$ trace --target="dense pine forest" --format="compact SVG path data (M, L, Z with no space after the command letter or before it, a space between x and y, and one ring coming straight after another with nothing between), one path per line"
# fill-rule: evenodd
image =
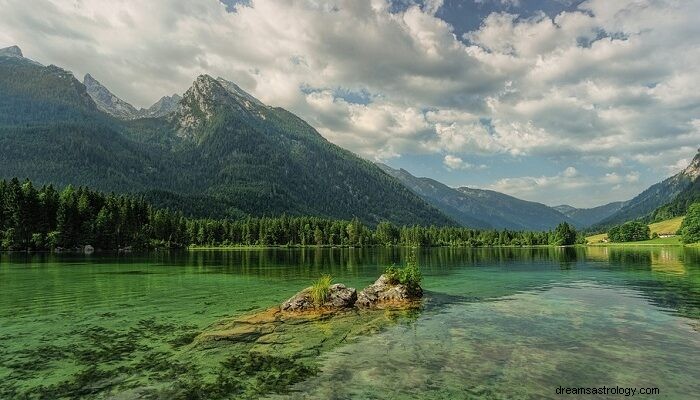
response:
M357 220L335 220L316 217L292 217L258 218L248 217L234 220L196 219L186 217L180 212L154 208L141 197L115 194L105 194L83 187L68 187L58 190L51 185L36 187L28 180L22 182L16 178L9 181L0 180L0 249L14 251L33 250L80 249L88 246L102 250L164 248L180 248L190 246L362 246L385 245L422 246L493 246L556 245L573 244L577 239L577 234L568 224L562 224L554 232L526 232L485 230L451 227L397 226L388 222L382 222L372 227Z

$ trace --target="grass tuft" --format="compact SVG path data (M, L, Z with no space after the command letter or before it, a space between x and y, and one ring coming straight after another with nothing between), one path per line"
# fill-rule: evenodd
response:
M316 305L320 305L326 302L330 294L330 287L332 283L332 276L325 274L312 284L311 291L311 295L312 299Z

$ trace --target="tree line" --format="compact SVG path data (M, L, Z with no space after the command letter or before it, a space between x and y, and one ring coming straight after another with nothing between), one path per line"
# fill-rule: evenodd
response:
M480 230L458 227L412 226L397 226L388 222L382 222L372 228L357 220L338 220L316 217L281 216L277 217L249 217L237 219L191 219L181 212L153 207L141 197L131 195L105 194L87 188L69 186L59 191L50 184L36 188L29 179L22 182L16 179L0 181L0 250L36 250L77 249L88 245L101 250L164 248L181 248L189 246L360 246L390 245L411 246L463 246L468 247L503 246L569 245L581 241L581 237L570 225L563 223L552 232L535 232Z

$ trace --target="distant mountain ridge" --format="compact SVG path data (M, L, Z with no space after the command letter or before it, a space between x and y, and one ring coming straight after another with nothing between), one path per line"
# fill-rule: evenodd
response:
M575 221L578 226L585 227L591 226L609 217L617 212L628 203L624 201L614 202L591 208L577 208L567 205L554 206L553 208Z
M86 185L104 191L147 193L157 208L161 199L168 205L196 213L215 201L216 217L306 215L342 219L357 218L372 225L385 220L400 225L452 225L456 223L371 163L327 141L310 125L286 110L267 106L231 82L205 75L199 76L182 98L172 97L161 102L163 116L151 118L115 118L115 114L126 116L133 111L113 97L108 89L89 80L90 91L69 72L54 66L44 67L18 55L17 49L0 49L0 147L0 175L7 178L26 177L37 183ZM94 97L103 98L99 107Z
M419 178L402 169L397 170L383 164L378 164L384 171L398 179L422 198L461 224L467 227L521 230L551 230L563 221L575 225L575 221L556 210L543 204L523 200L495 191L462 187L455 189L429 178Z

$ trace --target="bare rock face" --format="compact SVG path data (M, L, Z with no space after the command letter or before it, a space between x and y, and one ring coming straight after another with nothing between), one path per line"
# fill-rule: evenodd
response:
M335 284L330 287L330 292L327 300L322 304L315 304L311 295L311 287L307 288L298 293L281 305L281 310L287 312L301 312L319 310L334 310L352 308L355 304L358 297L356 289L352 288L348 288L342 284Z
M357 296L356 306L360 308L368 308L379 307L386 304L393 304L411 301L421 297L423 292L419 289L418 293L411 293L406 285L391 282L389 278L385 275L381 275L375 283L362 290Z

